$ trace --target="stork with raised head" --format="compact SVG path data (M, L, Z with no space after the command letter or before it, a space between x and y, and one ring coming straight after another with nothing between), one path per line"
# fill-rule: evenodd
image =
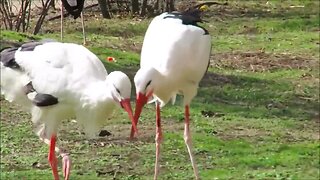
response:
M76 19L80 16L81 17L81 21L83 37L83 45L86 45L86 42L85 27L83 13L84 1L86 0L61 0L61 37L61 42L63 39L63 22L64 14L63 7L65 8L68 13L72 15L74 19Z
M110 115L117 106L122 107L128 114L135 127L130 101L131 89L131 83L127 75L119 71L112 72L108 75L104 66L97 56L83 46L71 43L49 42L30 42L18 47L8 48L1 51L1 92L5 97L6 100L19 104L32 114L32 120L37 128L37 134L41 140L50 146L49 151L48 158L53 174L55 180L59 179L57 168L57 160L55 156L55 151L62 156L64 179L69 179L71 162L67 152L61 148L55 147L59 123L63 120L73 118L83 127L85 132L91 139L97 136L100 129Z
M201 22L200 16L203 6L199 8L182 12L164 13L154 18L150 24L146 32L143 43L141 55L140 68L135 75L134 79L136 90L136 107L134 117L136 125L144 105L153 97L156 105L156 151L155 172L154 179L157 179L159 171L160 145L162 140L162 136L160 112L160 108L167 104L172 99L173 103L177 94L182 94L184 98L183 104L185 108L185 117L184 138L189 154L196 179L199 179L197 167L192 152L190 128L189 127L190 122L189 115L189 107L192 100L196 95L199 84L207 69L209 64L209 59L211 51L211 38L207 30L199 25L198 22ZM131 138L134 138L134 127L132 127Z

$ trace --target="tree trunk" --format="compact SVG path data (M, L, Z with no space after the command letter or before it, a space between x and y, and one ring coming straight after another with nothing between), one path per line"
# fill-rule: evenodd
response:
M13 20L11 16L12 10L11 12L7 1L5 1L0 3L0 11L3 17L2 16L4 24L6 29L13 30ZM2 28L2 23L1 26Z
M146 14L147 4L147 0L143 0L141 8L141 11L140 16L145 16Z
M170 5L170 12L175 10L174 3L175 5L175 0L169 0L171 1L169 5Z
M131 1L132 9L132 13L135 15L139 13L139 0L133 0Z
M111 16L108 10L107 4L106 0L98 0L98 1L101 11L103 18L111 19Z
M47 0L40 16L36 24L33 34L35 35L40 31L41 27L42 24L49 9L50 5L50 2L53 0Z
M174 0L166 0L166 7L165 8L166 12L170 12L174 11Z
M56 10L55 5L55 0L52 0L50 4L51 7L55 10Z
M154 9L158 10L159 8L159 0L156 0L154 7Z

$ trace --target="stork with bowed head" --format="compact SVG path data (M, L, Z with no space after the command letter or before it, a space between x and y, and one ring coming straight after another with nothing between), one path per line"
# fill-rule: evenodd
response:
M109 116L117 106L122 107L128 114L134 127L135 126L130 102L131 88L131 83L127 75L119 71L112 72L108 75L104 66L97 56L84 47L80 45L70 43L50 42L30 42L24 44L20 47L13 47L2 50L0 54L1 58L1 92L5 97L6 100L19 104L32 114L32 120L36 128L36 132L40 139L50 146L49 151L48 158L53 174L55 180L59 179L57 168L57 160L55 155L55 151L62 156L64 180L69 178L71 162L67 152L61 148L56 147L56 142L58 127L62 120L73 118L83 127L85 132L89 138L95 138Z
M68 13L72 15L74 19L76 19L80 16L81 17L81 21L83 38L83 45L86 45L86 42L85 27L83 14L84 2L86 0L61 0L61 37L61 42L63 39L63 20L64 16L63 7L65 8Z
M160 145L162 141L162 134L160 113L160 109L172 99L173 103L177 94L182 94L184 97L185 117L184 138L189 154L196 179L199 179L197 167L192 152L190 128L189 109L190 103L197 93L197 89L200 81L206 72L209 64L209 59L211 51L211 38L207 30L199 25L198 22L202 22L199 14L208 6L198 6L197 8L182 12L163 13L153 19L148 28L144 38L141 55L140 68L137 72L134 78L137 96L136 97L136 105L134 117L136 126L144 105L148 102L155 102L156 106L156 151L155 172L154 179L157 179L159 171ZM133 138L135 133L133 125L131 133L131 138Z

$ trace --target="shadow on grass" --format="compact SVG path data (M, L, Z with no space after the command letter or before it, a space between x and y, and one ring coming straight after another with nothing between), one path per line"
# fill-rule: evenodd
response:
M285 82L273 80L262 80L254 77L242 76L224 75L208 72L200 83L200 87L195 101L198 105L205 104L211 104L215 107L209 106L206 108L214 108L218 109L224 113L235 113L240 116L252 118L290 118L302 120L313 119L319 114L319 104L318 99L303 97L295 93L294 89L294 85L286 81Z
M253 2L248 1L247 3L239 3L235 1L230 3L226 6L221 6L213 10L206 14L207 17L218 17L223 19L242 18L272 18L287 19L299 17L300 18L308 18L312 15L316 15L319 10L319 3L315 1L303 2L297 2L299 1L293 2L264 2L266 3L260 2Z
M291 118L301 120L308 120L316 118L317 114L319 114L319 104L318 99L310 98L307 93L306 96L302 96L296 93L294 85L288 81L264 80L258 78L246 76L225 75L208 72L201 81L197 96L194 99L193 106L203 109L210 110L214 109L224 114L230 113L249 118ZM132 82L132 99L135 99L135 89L133 79L139 67L139 65L123 67L124 66L114 64L110 69L115 70L115 69L123 71L128 75Z
M312 98L308 96L302 96L296 93L294 85L288 81L264 80L258 78L246 76L225 75L207 72L203 79L201 80L197 95L192 102L192 106L200 108L202 110L216 110L224 114L235 114L238 116L249 118L291 118L299 120L308 120L315 119L319 111L319 104L318 99ZM135 99L135 89L133 79L135 74L140 66L129 66L125 68L116 65L111 68L115 68L124 72L128 75L132 82L132 99Z

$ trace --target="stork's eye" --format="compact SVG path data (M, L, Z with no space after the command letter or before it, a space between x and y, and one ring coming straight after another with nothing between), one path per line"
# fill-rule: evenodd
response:
M148 82L146 85L145 89L147 89L147 87L151 84L151 80L149 81Z
M120 94L120 90L117 88L116 87L116 91Z
M119 94L121 94L119 89L114 85L114 87Z

